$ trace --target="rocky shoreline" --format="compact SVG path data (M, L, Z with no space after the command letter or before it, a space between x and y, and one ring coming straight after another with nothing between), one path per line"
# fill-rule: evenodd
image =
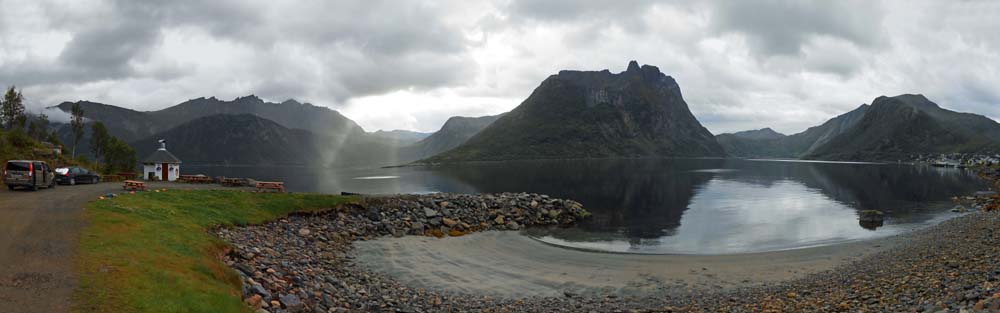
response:
M621 297L616 295L584 296L568 293L563 297L511 299L407 287L384 274L368 271L354 261L351 242L386 236L420 235L440 237L487 230L513 230L529 226L566 226L587 215L579 203L529 194L473 195L436 194L432 195L365 198L361 203L314 215L296 215L263 225L217 230L218 235L237 247L225 260L240 273L244 284L243 293L247 304L259 312L649 312L694 311L756 312L761 311L812 311L845 312L850 311L957 312L961 309L1000 310L1000 212L975 212L952 219L930 228L904 235L900 245L828 271L779 284L724 291L687 289L635 297ZM974 198L969 206L986 210L996 208L1000 200L993 198Z
M241 276L245 301L255 310L273 312L343 312L388 310L406 312L449 311L462 307L468 308L481 307L481 299L441 294L408 288L380 274L368 272L358 267L349 253L353 240L368 240L384 236L420 235L437 237L460 236L473 232L496 230L517 230L529 226L567 226L590 215L578 202L525 193L506 193L485 195L445 194L368 197L359 202L317 214L300 214L263 225L217 230L217 235L233 244L237 248L227 255L227 264L235 268Z

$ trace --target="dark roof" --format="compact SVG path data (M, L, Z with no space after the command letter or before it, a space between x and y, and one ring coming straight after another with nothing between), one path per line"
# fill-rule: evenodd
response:
M146 164L149 163L159 164L160 163L182 163L181 160L166 150L162 149L158 149L153 153L144 159L143 159L142 163Z

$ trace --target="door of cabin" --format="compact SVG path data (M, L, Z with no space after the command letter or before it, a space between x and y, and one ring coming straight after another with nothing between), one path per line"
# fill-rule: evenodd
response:
M167 163L163 163L161 167L162 168L161 170L162 174L161 179L163 181L167 181L169 176L168 175L168 165Z

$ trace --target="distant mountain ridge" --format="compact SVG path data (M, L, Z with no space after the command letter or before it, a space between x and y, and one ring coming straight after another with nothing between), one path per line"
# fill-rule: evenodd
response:
M404 130L392 130L388 131L382 130L378 130L369 134L373 137L385 140L390 143L401 145L409 145L414 144L432 135L434 133L426 133Z
M882 96L875 99L866 114L849 129L830 139L828 143L808 153L805 157L815 159L846 160L898 160L907 159L911 154L928 153L968 153L1000 151L1000 124L993 120L980 115L950 111L942 108L922 95L906 94L893 97Z
M464 143L501 117L503 114L498 115L475 117L466 117L456 116L449 118L441 128L441 129L411 146L402 149L401 154L401 160L413 161L429 157L448 151L457 147Z
M526 159L683 156L688 157L721 157L725 154L710 132L701 125L689 110L674 79L664 74L657 67L646 65L641 67L633 60L625 71L614 75L609 71L562 71L545 79L518 107L498 119L459 147L425 160L429 163Z
M242 114L252 114L275 122L287 128L307 130L319 134L358 135L365 131L353 121L345 117L335 110L289 99L280 103L265 102L254 94L229 101L218 100L214 97L192 99L161 110L144 112L88 101L78 101L87 118L104 122L112 134L127 141L134 141L161 132L166 131L191 120L212 115L225 114L237 115ZM63 102L56 107L65 112L70 113L73 102Z
M228 101L219 100L213 97L192 99L163 110L144 112L88 101L78 101L89 121L102 121L111 134L124 140L137 148L139 154L147 153L143 149L154 148L157 139L168 138L183 144L177 148L193 150L179 155L182 159L189 155L188 162L207 164L226 164L239 165L262 164L277 165L282 164L332 166L380 166L402 164L439 153L459 145L495 120L495 116L476 118L454 117L431 139L431 134L400 130L367 133L353 121L334 110L292 100L279 103L266 102L255 96L251 95ZM72 133L68 124L56 125L62 141L71 142ZM89 125L79 146L81 154L89 153ZM249 157L238 151L253 151L274 154L270 156ZM69 112L74 102L63 102L56 108ZM255 145L282 147L274 150L251 147ZM228 126L232 131L225 131L220 125ZM295 154L281 153L294 150ZM207 135L214 138L199 138Z
M756 140L767 139L778 139L786 137L786 135L777 132L770 128L764 128L762 129L737 132L732 134L733 135L740 138Z
M191 164L244 165L315 165L307 156L319 154L313 143L313 134L304 130L287 128L273 121L250 114L218 114L194 119L169 130L131 143L139 154L145 154L158 149L158 139L165 139L168 144L168 149L184 162Z
M779 138L754 139L727 134L718 135L717 139L731 156L744 157L763 157L796 158L826 160L877 161L894 161L907 160L916 154L1000 152L1000 124L984 116L945 110L922 95L906 94L893 97L882 96L875 99L871 105L862 105L856 109L829 120L820 126L812 127L801 133Z

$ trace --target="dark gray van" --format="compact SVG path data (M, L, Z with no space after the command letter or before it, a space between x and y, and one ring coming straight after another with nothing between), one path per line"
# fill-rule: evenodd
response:
M55 187L55 173L51 167L46 163L42 161L32 160L9 160L4 167L4 182L9 190L14 190L17 186L25 187L36 192L39 187L44 187L51 188Z

